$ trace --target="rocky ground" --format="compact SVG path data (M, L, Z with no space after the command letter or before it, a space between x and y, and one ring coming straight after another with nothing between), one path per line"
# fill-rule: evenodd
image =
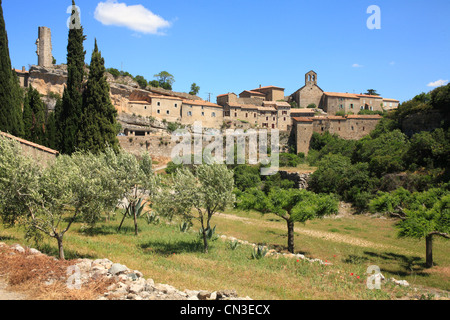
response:
M45 255L33 248L25 248L18 244L10 246L4 243L0 243L0 289L0 300L18 300L33 299L33 293L29 295L13 291L17 284L25 285L27 281L39 280L38 286L49 287L56 286L63 287L68 291L87 290L91 289L95 292L94 297L98 300L252 300L248 297L240 298L234 290L223 290L214 292L198 290L179 290L170 285L155 283L153 279L145 279L142 273L137 270L132 270L123 265L111 261L107 259L99 259L95 260L83 259L63 262ZM12 283L12 287L7 286ZM20 271L17 267L22 268Z

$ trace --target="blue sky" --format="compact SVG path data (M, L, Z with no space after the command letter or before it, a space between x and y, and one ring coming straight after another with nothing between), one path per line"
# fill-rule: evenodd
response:
M285 94L289 95L304 85L304 74L310 70L317 71L319 84L323 91L360 93L372 87L385 97L407 100L419 93L432 90L431 84L440 81L445 84L450 78L450 0L314 0L257 0L196 0L192 1L180 0L149 1L143 0L77 0L76 4L81 8L81 22L88 40L84 42L88 64L96 37L107 66L142 75L148 80L153 80L153 75L165 70L173 74L175 78L174 90L188 92L193 81L201 87L199 96L206 99L211 92L213 102L218 94L230 92L239 93L247 89L270 85L286 88ZM65 12L72 1L39 0L3 0L3 9L9 40L10 53L13 66L19 68L37 63L36 45L38 25L52 28L53 54L58 63L65 63L68 31L66 24L69 14ZM370 16L366 9L371 5L378 5L381 11L381 30L369 30L366 23Z

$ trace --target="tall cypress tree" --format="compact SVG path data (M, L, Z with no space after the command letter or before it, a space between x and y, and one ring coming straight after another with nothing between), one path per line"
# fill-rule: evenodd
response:
M61 110L55 110L57 115L59 149L62 153L71 154L77 149L77 140L82 112L82 88L84 76L85 56L86 52L84 50L83 43L86 38L81 27L76 27L76 20L80 17L76 17L71 21L72 25L69 31L67 53L67 61L68 75L67 86L64 91L62 101ZM72 1L73 6L75 6L74 0ZM76 13L74 9L73 14Z
M22 109L22 91L19 85L18 78L16 74L12 70L8 44L8 39L3 15L2 0L0 0L0 130L4 131L19 137L23 136Z
M24 103L23 113L24 133L24 138L28 140L42 145L46 145L45 124L45 107L40 95L39 92L30 85L25 96Z
M78 139L78 145L80 149L97 153L104 151L107 145L118 151L119 146L117 136L118 131L117 120L117 112L111 102L110 95L110 88L105 76L105 63L98 48L96 39L95 44L91 60L89 76L83 96L83 111Z

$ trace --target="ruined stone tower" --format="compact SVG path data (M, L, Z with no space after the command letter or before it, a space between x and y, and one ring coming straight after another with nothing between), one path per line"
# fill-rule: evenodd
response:
M44 27L38 27L38 38L36 42L37 48L36 52L38 56L38 65L44 67L51 67L53 64L52 47L51 36L51 32L50 28Z

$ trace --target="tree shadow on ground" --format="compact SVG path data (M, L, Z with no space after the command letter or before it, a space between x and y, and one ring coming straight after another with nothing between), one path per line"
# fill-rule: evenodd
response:
M122 226L122 227L120 231L118 231L118 227L111 225L102 225L84 229L83 230L81 229L77 231L78 233L83 235L92 237L97 236L105 236L117 234L122 234L133 233L134 235L135 230L134 226ZM140 231L139 229L138 227L138 231Z
M66 260L87 259L94 259L97 258L93 256L88 254L81 254L75 251L65 248L64 251L65 258ZM39 246L36 248L44 254L58 258L59 257L59 253L58 248L49 246L48 244L44 244Z
M17 240L17 239L16 237L6 236L1 236L0 234L0 241L6 241Z
M401 276L408 276L414 273L416 275L427 277L430 275L424 272L423 272L426 268L425 260L423 258L416 256L408 256L395 253L391 252L387 252L379 253L368 251L364 251L365 256L349 255L350 256L342 261L349 263L364 263L368 262L372 258L380 259L386 262L386 264L380 267L382 271L387 272Z
M174 254L191 253L204 253L204 248L203 243L198 240L194 240L192 241L179 241L175 242L157 241L153 241L145 243L140 245L141 249L143 249L145 253L153 253L164 256L169 256ZM210 248L213 248L212 242L208 242Z

